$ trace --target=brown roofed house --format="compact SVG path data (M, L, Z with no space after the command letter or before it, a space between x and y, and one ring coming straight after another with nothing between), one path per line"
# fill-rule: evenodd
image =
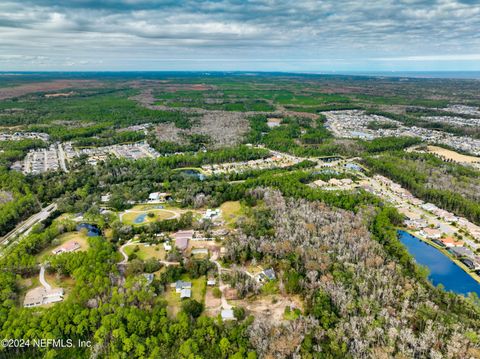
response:
M176 247L180 250L185 250L188 246L189 241L193 238L194 231L192 230L187 230L183 231L179 231L173 234L174 239L175 237L175 241Z
M447 247L456 247L463 246L464 242L461 240L456 240L455 238L451 237L447 237L445 238L441 238L440 241Z
M63 253L67 253L75 251L81 248L80 244L78 242L74 241L73 242L69 242L65 244L60 247L53 250L52 253L56 255Z

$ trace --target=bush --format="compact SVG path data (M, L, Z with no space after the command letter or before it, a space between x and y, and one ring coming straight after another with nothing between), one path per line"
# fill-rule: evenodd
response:
M213 296L216 298L221 298L222 294L222 292L218 287L214 287L216 288L213 288Z
M237 320L242 320L244 319L246 315L245 310L243 307L236 307L232 309L234 310L233 311L234 315Z
M153 258L149 258L145 263L145 272L150 273L152 273L158 271L162 266L162 265L157 259Z
M183 302L182 303L182 310L187 314L194 318L195 318L199 317L203 310L203 304L193 299L188 299Z

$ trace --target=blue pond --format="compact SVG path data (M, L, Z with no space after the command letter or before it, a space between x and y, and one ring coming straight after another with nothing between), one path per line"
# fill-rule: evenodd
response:
M188 170L183 170L180 172L189 177L193 177L198 179L201 181L203 181L205 179L205 175L196 170L190 169L186 169Z
M134 222L135 224L139 224L144 222L147 215L148 214L144 213L139 215L134 219Z
M400 241L404 244L411 255L415 258L416 262L428 268L430 272L429 279L435 285L442 284L447 291L451 291L458 294L466 295L470 292L473 292L480 296L480 283L477 282L469 275L440 251L417 238L404 231L398 231Z
M83 229L87 229L87 236L92 237L101 235L101 232L99 228L94 225L92 225L87 223L84 223L77 225L76 230L79 231Z

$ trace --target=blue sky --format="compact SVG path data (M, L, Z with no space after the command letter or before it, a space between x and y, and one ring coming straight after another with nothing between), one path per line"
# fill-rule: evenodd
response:
M1 0L0 5L0 70L68 70L185 70L230 71L239 70L254 71L403 71L480 70L480 0L363 0L309 1L266 0L250 1L224 0L198 1L148 0L68 0L62 1L40 0Z

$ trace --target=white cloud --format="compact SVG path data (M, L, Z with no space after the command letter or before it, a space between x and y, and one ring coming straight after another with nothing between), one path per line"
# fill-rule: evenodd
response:
M209 60L219 66L220 62L213 59L224 59L226 63L232 64L239 59L253 63L268 63L256 59L291 59L302 65L306 63L334 66L340 57L360 66L378 66L379 62L400 61L410 64L418 62L433 62L478 61L476 53L480 53L480 3L469 4L453 0L375 0L301 1L277 0L165 1L134 0L93 2L40 0L8 0L0 4L0 55L19 54L27 56L50 56L56 65L67 63L80 69L98 64L98 59L104 59L104 66L155 66L161 58L178 58L196 62ZM28 58L11 59L12 67L31 62ZM74 61L66 60L67 56L80 59ZM9 61L4 59L3 66Z

